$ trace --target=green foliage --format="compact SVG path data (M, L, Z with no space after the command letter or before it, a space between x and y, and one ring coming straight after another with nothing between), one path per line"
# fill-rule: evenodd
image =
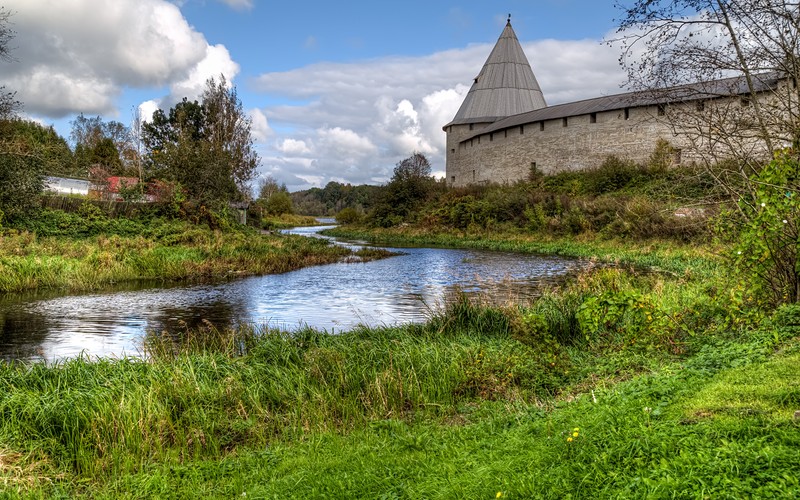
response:
M67 175L71 173L70 168L72 161L72 154L65 140L51 127L47 127L32 121L20 119L0 120L0 150L9 153L16 153L26 155L31 154L36 156L38 161L42 163L43 173L47 175Z
M144 200L143 183L139 182L129 182L122 178L117 188L117 194L126 202L138 202Z
M292 200L288 193L282 191L278 191L265 201L264 202L264 209L268 214L273 215L289 214L293 213Z
M422 153L414 153L413 155L399 162L394 169L394 175L383 191L380 201L368 214L369 224L380 227L390 227L411 220L423 203L443 188L443 183L439 183L430 175L431 167L427 158Z
M360 212L368 212L377 202L385 188L381 186L367 185L351 185L331 181L323 188L312 188L308 190L291 193L294 207L298 213L312 215L333 215L345 208L352 208Z
M120 175L125 176L138 174L136 166L138 154L134 146L134 140L128 127L117 121L104 121L100 116L88 117L81 114L71 121L72 129L70 136L75 145L74 161L71 167L72 175L87 177L92 168L99 168L105 171L110 175Z
M664 172L673 166L676 152L675 148L667 141L663 139L658 139L653 152L651 153L648 164L648 169L652 172Z
M754 190L752 197L741 199L738 206L741 223L738 228L738 240L732 256L733 263L741 272L751 294L775 305L800 302L800 261L798 251L800 220L797 215L800 208L800 162L794 152L786 151L780 153L753 178Z
M260 160L254 149L250 129L251 123L243 109L235 88L228 88L224 77L219 82L212 78L206 82L206 86L201 103L184 99L169 110L168 114L161 110L155 111L152 121L143 125L143 142L148 152L146 166L148 177L161 178L180 183L190 199L208 203L242 198L247 190L247 183L253 176Z
M38 209L38 196L44 185L43 181L44 173L48 163L53 157L50 143L43 143L34 136L41 132L47 135L46 131L37 126L29 125L17 120L0 121L0 208L3 212L5 217L9 221Z
M351 207L346 207L338 212L336 215L336 222L339 224L354 224L359 223L362 219L362 215L355 209Z

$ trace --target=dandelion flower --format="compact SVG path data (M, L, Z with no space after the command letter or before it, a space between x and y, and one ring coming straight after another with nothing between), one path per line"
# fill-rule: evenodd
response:
M578 437L579 435L579 433L578 432L575 432L571 435L574 437Z
M573 438L572 437L568 437L567 440L567 442L572 442L573 440Z
M578 432L580 429L577 427L573 429L574 432Z
M500 491L498 491L496 495L496 498L501 498L502 496L502 492Z

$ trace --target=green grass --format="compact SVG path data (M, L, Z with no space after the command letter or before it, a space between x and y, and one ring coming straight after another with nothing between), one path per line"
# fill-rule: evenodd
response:
M598 240L592 237L539 235L515 231L483 231L473 233L451 230L431 230L415 228L411 226L386 229L344 226L324 230L322 234L386 245L405 246L433 246L547 254L591 259L603 262L638 266L680 274L697 273L710 276L716 274L723 261L721 251L707 245L681 244L657 240L641 241Z
M321 240L289 235L265 235L249 228L212 230L206 226L155 219L148 224L137 222L114 222L109 229L110 233L91 234L87 236L41 235L26 231L8 230L0 234L0 293L40 288L60 288L72 290L95 289L105 285L134 280L195 281L221 280L256 274L281 273L307 266L330 263L351 257L351 251ZM140 228L141 234L123 232L129 223ZM385 257L376 253L359 257L364 259Z
M425 324L391 328L359 328L335 336L307 329L293 334L256 328L219 331L206 327L170 336L151 334L146 341L148 360L70 360L53 365L20 363L0 365L0 489L13 496L126 498L196 497L317 498L494 498L499 491L506 498L618 498L795 496L800 493L795 467L800 461L799 422L791 417L800 405L796 388L800 351L795 308L783 308L773 320L753 318L748 324L732 324L727 314L731 299L709 295L720 285L685 276L634 274L617 269L597 269L526 307L490 308L461 299ZM579 320L584 304L608 291L636 299L626 311L593 331ZM654 321L641 321L641 304Z

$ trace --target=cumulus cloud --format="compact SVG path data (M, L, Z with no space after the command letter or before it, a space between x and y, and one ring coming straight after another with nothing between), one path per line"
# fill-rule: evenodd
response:
M288 71L262 74L251 83L258 92L284 99L290 103L262 110L273 125L289 130L268 149L264 163L271 174L294 189L309 187L309 181L320 187L329 181L342 179L355 184L387 181L396 163L416 151L426 154L431 161L433 171L443 175L445 158L445 135L442 128L455 114L492 48L493 43L445 51L421 57L395 57L345 63L319 63ZM618 50L592 40L539 40L523 44L548 103L555 104L621 92L622 73L618 65ZM294 161L299 157L311 161L300 165Z
M224 76L229 87L240 69L239 65L231 59L229 52L223 45L206 46L204 58L191 68L186 78L175 82L170 85L170 95L163 99L164 107L169 107L186 97L190 100L198 99L204 91L206 82L210 77L219 80L220 75Z
M5 6L14 13L15 47L14 55L18 62L4 66L4 82L10 88L15 88L29 113L58 118L81 112L88 114L116 114L116 99L126 87L144 88L170 86L175 90L194 89L196 81L202 74L226 72L233 75L239 70L223 46L209 46L204 36L189 25L176 5L165 0L80 0L60 1L38 0L6 0Z
M267 141L269 137L274 133L269 125L267 118L260 109L252 109L247 111L251 121L251 133L254 141L262 143Z

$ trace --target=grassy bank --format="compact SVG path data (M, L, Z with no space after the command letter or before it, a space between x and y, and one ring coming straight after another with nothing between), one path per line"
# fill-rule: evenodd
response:
M339 226L324 230L322 234L383 245L404 246L432 246L546 254L582 258L618 264L648 267L681 274L688 272L702 273L709 276L715 274L725 255L708 244L699 244L668 242L656 239L648 240L622 241L611 239L600 240L594 237L585 235L561 236L548 235L519 231L496 231L486 230L471 232L440 228L436 230L411 226L388 228L370 228L355 226Z
M159 218L139 219L111 219L99 214L70 214L50 211L20 229L13 228L0 232L0 293L39 288L59 288L71 290L85 290L119 282L136 280L195 281L212 281L257 274L281 273L307 266L336 262L350 255L350 251L317 239L276 234L264 235L255 230L242 227L210 229L208 225ZM381 257L373 254L364 258Z
M150 360L73 360L53 365L0 365L0 486L6 493L35 496L159 497L354 498L486 498L577 497L738 497L797 494L798 424L791 414L800 407L796 383L800 358L800 312L788 306L765 318L723 288L725 277L634 273L618 269L597 269L526 307L491 308L461 300L426 324L392 328L360 328L334 337L308 329L292 334L248 328L220 332L209 329L186 332L179 338L152 336L147 341Z

